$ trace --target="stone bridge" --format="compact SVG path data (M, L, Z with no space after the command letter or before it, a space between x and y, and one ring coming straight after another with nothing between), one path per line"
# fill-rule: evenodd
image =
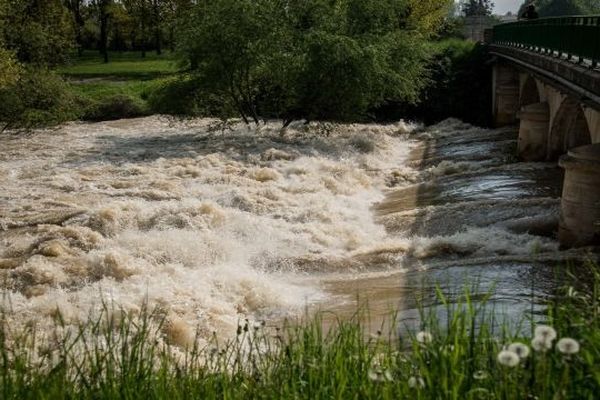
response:
M600 16L562 17L508 23L495 26L488 41L490 53L494 56L493 81L493 112L495 124L499 126L519 124L518 153L523 161L550 161L560 159L560 165L566 170L563 190L559 236L560 242L567 246L600 245Z

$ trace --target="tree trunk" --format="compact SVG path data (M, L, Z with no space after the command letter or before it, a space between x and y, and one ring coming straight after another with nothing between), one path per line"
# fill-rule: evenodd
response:
M85 21L81 12L82 0L71 0L66 2L66 6L73 15L73 18L75 22L75 38L77 45L77 49L79 57L83 54L83 35L82 31L85 24Z
M108 8L108 4L110 0L101 0L100 5L100 50L104 58L104 62L107 63L109 62L108 51L108 25L109 19Z
M160 55L162 52L162 36L160 16L160 5L159 0L153 0L153 9L154 31L154 35L155 47L157 55Z
M146 8L145 6L146 0L142 0L141 3L140 23L141 25L141 48L142 52L141 57L144 58L146 57Z

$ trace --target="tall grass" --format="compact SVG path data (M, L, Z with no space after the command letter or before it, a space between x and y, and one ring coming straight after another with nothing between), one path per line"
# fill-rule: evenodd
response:
M67 326L58 314L54 332L39 332L32 326L19 332L12 332L5 313L0 323L0 392L5 399L81 398L86 399L136 398L177 399L258 398L355 399L595 399L600 391L600 321L598 317L599 274L595 272L589 286L577 288L567 284L558 301L549 304L547 321L558 333L557 339L546 341L546 351L535 351L529 347L534 333L523 335L523 331L497 319L486 298L475 301L471 289L466 289L456 302L451 302L439 291L438 298L445 308L444 316L421 309L421 331L403 334L393 322L389 330L368 335L364 326L367 310L361 310L348 320L340 320L330 328L323 328L322 314L316 314L302 322L284 323L279 328L242 321L231 339L222 339L215 335L203 346L196 344L184 350L153 339L164 334L166 323L160 312L144 309L136 315L117 312L106 306L101 315L74 328ZM524 343L531 354L520 358L512 350L508 362L498 354L516 341ZM562 353L566 348L558 340L568 335L580 343L580 350L572 354Z

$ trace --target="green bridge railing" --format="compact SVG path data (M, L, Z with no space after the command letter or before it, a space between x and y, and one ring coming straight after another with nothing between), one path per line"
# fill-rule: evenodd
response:
M567 59L582 63L589 60L591 68L599 67L600 59L600 14L590 16L578 16L543 18L535 20L521 21L496 25L493 29L492 43L507 46L525 49Z

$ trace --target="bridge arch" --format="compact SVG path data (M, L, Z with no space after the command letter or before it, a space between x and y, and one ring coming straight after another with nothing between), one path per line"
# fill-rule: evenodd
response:
M534 77L530 75L528 75L523 85L521 90L520 101L520 106L523 107L528 105L537 103L541 102L541 97L538 88L537 83Z
M583 107L577 101L570 97L566 97L560 105L553 119L548 140L548 159L556 159L561 155L566 153L569 149L580 146L587 145L592 143L592 137L584 111Z

